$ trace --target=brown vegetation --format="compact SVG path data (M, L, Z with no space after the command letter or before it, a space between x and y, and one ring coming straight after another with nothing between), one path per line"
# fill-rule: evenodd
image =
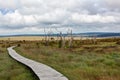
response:
M69 43L69 39L62 39L62 41L59 39L56 40L56 39L49 40L46 46L46 41L44 40L38 40L40 41L35 40L27 41L29 40L9 41L5 41L1 40L0 43L3 48L8 48L6 47L15 45L19 47L16 48L17 52L24 56L32 59L43 63L48 65L54 68L62 73L66 76L71 80L120 80L120 62L120 46L119 44L120 38L105 38L103 39L96 39L94 42L93 39L83 39L79 40L74 39L72 40L72 44L70 47ZM64 42L64 46L63 44Z

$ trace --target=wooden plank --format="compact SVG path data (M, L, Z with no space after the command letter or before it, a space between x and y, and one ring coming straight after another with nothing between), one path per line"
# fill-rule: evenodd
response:
M35 74L37 75L40 80L68 80L65 76L54 69L46 65L32 60L24 57L20 55L14 50L12 49L16 46L11 47L7 48L9 55L14 59L27 66L32 69Z

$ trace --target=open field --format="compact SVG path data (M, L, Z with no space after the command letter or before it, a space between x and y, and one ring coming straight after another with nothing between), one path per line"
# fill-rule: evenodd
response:
M118 38L112 38L108 39L98 39L94 42L93 40L89 39L78 40L74 40L72 41L72 45L70 48L68 45L68 40L65 41L65 46L61 48L59 46L59 40L57 41L49 41L47 45L46 46L45 41L35 41L37 40L29 41L25 40L21 41L22 40L16 41L11 41L13 40L7 41L0 41L1 43L1 47L5 49L6 48L13 45L17 45L18 47L14 49L16 49L18 53L26 57L48 65L54 68L65 75L66 76L71 80L120 80L120 39ZM30 74L31 73L26 73L26 74ZM26 75L24 77L25 79ZM19 63L14 63L17 64ZM26 70L25 72L27 72ZM13 80L12 78L11 80Z
M4 47L0 44L0 80L39 80L31 70L25 66L12 59L8 54L6 48Z
M14 37L1 37L0 40L5 40L18 41L25 40L30 41L37 40L41 40L45 38L43 37L39 36L41 37L37 36L22 36L16 37L18 36Z
M46 38L42 36L17 36L15 37L0 37L0 40L15 41L24 41L22 40L31 41L37 41L44 40ZM46 37L50 39L49 40L52 38L55 40L59 40L61 38L59 37L55 37L51 36L53 37ZM74 40L81 40L81 37L74 37ZM67 40L71 37L65 37L66 41ZM89 39L86 37L82 37L82 39Z
M58 43L56 42L49 42L49 45L47 46L44 45L44 42L40 41L40 42L33 41L31 42L29 41L23 42L16 48L17 52L24 56L37 61L48 65L54 68L62 73L66 76L71 80L120 80L120 45L118 44L120 40L120 39L101 39L103 40L98 39L96 44L92 44L91 41L85 40L82 41L82 43L78 41L75 40L73 46L70 48L67 47L67 46L63 48L58 48Z

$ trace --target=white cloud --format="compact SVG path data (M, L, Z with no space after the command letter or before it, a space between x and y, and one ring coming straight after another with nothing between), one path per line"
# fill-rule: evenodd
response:
M19 4L18 5L18 0L0 0L0 8L4 8L5 10L5 8L12 9L16 9L17 8Z
M73 22L81 24L82 23L110 23L113 22L111 23L117 22L117 18L113 16L105 16L97 14L95 15L81 14L76 13L72 15L72 20Z
M84 28L86 26L95 24L92 26L91 27L91 31L93 28L95 29L99 28L99 26L94 26L96 25L98 24L104 28L110 24L117 24L117 27L120 23L120 13L119 9L120 5L120 1L116 0L0 0L0 29L8 29L15 30L28 28L32 30L28 32L34 31L33 30L33 25L35 30L36 29L42 28L45 26L56 26L56 25L60 28L64 28L63 30L68 27L65 26L71 26L72 28L76 28L76 26ZM111 30L107 28L109 32ZM9 9L8 10L8 11L5 10ZM84 26L81 26L82 25ZM79 33L79 30L78 31Z
M113 9L120 9L120 0L105 0L108 7L112 8Z

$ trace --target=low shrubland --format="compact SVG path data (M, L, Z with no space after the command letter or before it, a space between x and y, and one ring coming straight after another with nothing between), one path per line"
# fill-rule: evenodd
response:
M1 43L0 45L0 80L39 80L33 72L27 67L21 64L14 60L8 55L6 47L8 47L11 45L7 44L3 44L5 43L7 42L5 41L5 42L4 41L2 45Z
M46 46L46 42L44 41L33 41L17 42L14 44L20 44L20 46L16 48L15 48L18 53L26 57L37 61L48 65L54 68L69 78L69 80L120 80L120 46L118 43L120 40L119 38L112 38L108 39L97 39L96 42L93 42L93 40L74 40L72 41L72 45L70 48L68 42L70 41L66 40L65 42L65 46L63 47L59 47L59 41L49 41Z

